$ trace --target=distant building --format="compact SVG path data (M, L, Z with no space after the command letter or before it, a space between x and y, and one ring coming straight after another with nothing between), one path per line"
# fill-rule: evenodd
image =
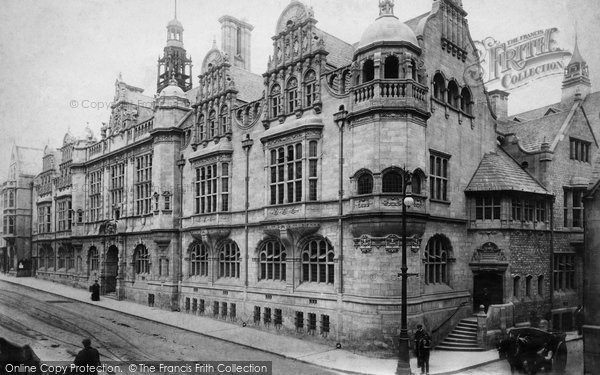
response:
M20 268L22 274L30 270L32 244L31 243L31 215L33 194L32 189L32 181L39 170L42 150L34 148L12 145L7 179L0 186L1 208L0 212L2 227L0 254L0 272L15 274Z
M401 303L400 283L403 185L407 185L416 204L407 211L409 285L408 308L410 329L423 322L440 340L460 319L471 315L489 301L490 329L499 328L498 313L509 324L529 321L531 312L550 319L556 328L569 328L572 309L581 301L583 220L580 196L590 180L597 151L598 116L585 116L593 110L596 93L586 94L587 67L577 50L565 74L563 102L509 119L506 114L506 92L485 92L483 85L465 81L465 70L477 63L462 3L458 0L433 0L431 11L404 23L394 15L392 0L379 0L380 15L353 45L318 29L312 9L293 0L277 19L271 57L263 75L250 73L251 25L230 16L221 17L222 46L214 44L201 63L198 86L191 87L191 62L183 46L183 27L176 18L167 24L167 46L158 62L157 93L153 97L117 78L111 117L98 140L89 134L79 139L67 134L59 152L45 150L43 171L36 179L33 237L37 276L84 288L98 278L103 293L161 308L250 323L258 327L348 343L365 350L391 349L399 328Z

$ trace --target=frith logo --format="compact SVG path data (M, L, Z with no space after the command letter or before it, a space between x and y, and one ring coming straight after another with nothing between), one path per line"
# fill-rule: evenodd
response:
M566 65L565 59L571 56L570 52L557 47L554 37L558 32L557 27L544 30L538 30L512 39L502 44L491 37L479 42L475 42L481 62L481 70L483 81L488 88L500 88L507 90L518 88L538 79L558 74L562 74Z

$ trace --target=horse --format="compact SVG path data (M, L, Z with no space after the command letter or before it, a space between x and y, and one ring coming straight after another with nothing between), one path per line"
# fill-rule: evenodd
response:
M7 371L6 366L11 365L17 367L20 365L26 366L27 371L22 373L40 375L42 374L40 367L42 363L40 359L29 345L20 346L12 343L5 339L0 337L0 375L4 375L13 374L14 372ZM31 371L34 367L36 371Z

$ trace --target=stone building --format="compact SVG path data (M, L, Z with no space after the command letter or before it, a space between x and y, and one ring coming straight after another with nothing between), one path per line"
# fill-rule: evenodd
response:
M32 192L32 180L38 172L41 159L41 150L34 148L19 146L13 144L10 156L9 169L7 178L0 186L0 221L2 221L0 255L0 272L15 274L20 268L21 274L26 275L29 270L32 255L31 230Z
M487 92L465 72L478 64L461 0L432 0L432 11L403 23L394 14L392 0L379 0L380 16L366 29L358 43L348 43L318 28L312 9L293 0L276 21L272 55L262 76L250 72L251 25L230 16L221 17L222 46L214 44L201 63L199 79L192 83L191 62L183 46L183 27L176 18L167 25L167 45L158 63L157 94L153 97L117 78L111 116L98 141L90 134L78 140L67 134L59 153L46 150L44 171L36 179L36 213L33 222L37 276L83 287L98 279L105 294L187 314L201 314L322 340L332 340L371 350L389 350L398 334L401 305L400 278L403 192L406 187L415 202L406 213L409 273L408 304L409 329L422 322L440 341L460 319L473 315L481 303L490 304L488 316L512 324L528 321L532 310L540 315L564 314L580 300L582 231L578 189L591 175L591 163L598 148L594 134L600 124L587 122L585 92L571 87L590 83L569 67L565 83L565 99L554 107L506 118L506 92ZM59 168L46 167L46 160L61 158ZM575 52L571 67L585 65ZM556 326L565 328L561 315L556 316Z

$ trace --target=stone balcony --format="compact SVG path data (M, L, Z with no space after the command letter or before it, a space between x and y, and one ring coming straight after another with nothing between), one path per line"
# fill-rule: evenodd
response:
M377 79L358 85L351 90L351 107L354 114L366 112L370 110L391 110L414 111L424 114L428 114L428 109L427 96L428 88L412 80L388 79Z

